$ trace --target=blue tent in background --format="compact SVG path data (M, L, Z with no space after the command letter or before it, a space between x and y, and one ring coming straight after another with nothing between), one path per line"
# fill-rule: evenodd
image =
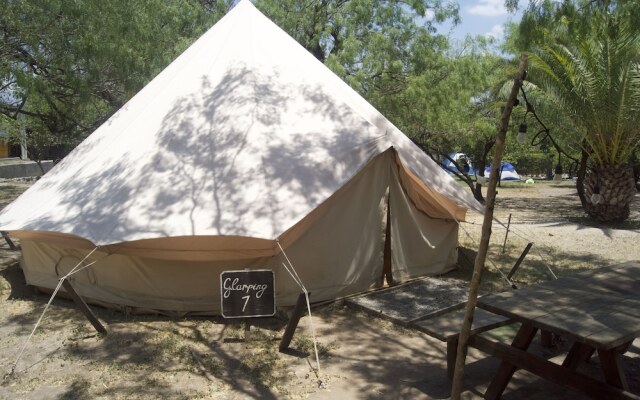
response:
M449 153L449 157L457 162L460 167L461 167L463 172L469 175L472 175L476 174L476 170L473 167L470 160L464 153L459 153L455 152L450 154ZM456 167L449 159L445 159L440 165L448 172L455 172L459 170Z
M501 162L501 169L500 180L504 181L513 180L521 180L521 178L512 164L508 162ZM485 177L488 178L491 171L491 165L485 169Z

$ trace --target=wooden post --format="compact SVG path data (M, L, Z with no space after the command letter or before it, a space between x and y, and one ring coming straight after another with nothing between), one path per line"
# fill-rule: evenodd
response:
M295 307L284 333L279 346L279 351L282 352L288 349L296 329L301 318L304 313L305 308L306 304L306 297L304 293L300 293Z
M0 233L9 246L10 250L14 251L18 249L17 248L13 242L9 237L7 233L7 232L2 231Z
M508 279L510 280L515 273L533 245L534 244L530 242L526 247L507 276Z
M508 219L508 223L507 226L504 240L502 250L502 254L506 253L505 252L506 245L509 232L510 228L510 223L512 215L510 212Z
M502 114L495 144L495 149L487 191L487 196L479 249L475 260L474 269L470 285L469 294L459 340L454 374L451 392L451 400L460 400L462 389L462 381L468 342L478 295L481 276L489 246L496 194L496 187L500 170L502 155L504 151L506 134L512 110L525 77L527 62L527 57L521 53L518 75L515 80Z
M457 358L458 338L455 338L447 341L447 377L451 380L453 379L455 368L455 363Z
M81 311L90 322L97 331L102 334L107 334L107 331L95 315L88 306L84 300L80 297L71 284L68 279L63 279L62 284L66 291L72 298Z

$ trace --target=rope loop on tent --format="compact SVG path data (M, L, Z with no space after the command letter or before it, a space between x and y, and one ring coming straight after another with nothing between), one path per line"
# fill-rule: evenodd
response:
M317 341L311 311L309 296L308 292L301 279L297 273L286 253L280 243L276 237L276 242L281 251L284 256L287 263L283 262L282 264L284 267L301 289L305 295L307 307L309 315L310 329L311 329L317 366L317 376L319 379L319 385L324 388L325 384L320 377L321 376L319 356L317 345Z
M25 341L10 371L4 378L5 379L14 374L17 366L28 344L44 317L46 312L60 289L65 279L78 272L95 264L98 260L89 263L79 268L81 264L85 262L100 246L97 246L90 252L65 275L59 279L58 283L45 307L30 334Z

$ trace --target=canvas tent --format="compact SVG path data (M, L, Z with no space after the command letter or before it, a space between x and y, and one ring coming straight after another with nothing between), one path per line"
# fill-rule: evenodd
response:
M521 178L512 164L508 162L501 162L500 180L504 181L515 180L521 180ZM485 176L488 177L491 171L491 165L485 169Z
M446 271L456 260L458 225L469 208L482 212L481 206L426 155L367 102L248 2L243 0L44 177L0 213L0 229L22 240L23 268L28 284L48 288L90 252L95 264L72 277L78 293L92 301L144 309L220 313L219 275L224 270L267 267L275 272L277 306L294 305L299 289L282 265L281 245L316 302L368 289L381 283L386 240L393 277L398 280Z

